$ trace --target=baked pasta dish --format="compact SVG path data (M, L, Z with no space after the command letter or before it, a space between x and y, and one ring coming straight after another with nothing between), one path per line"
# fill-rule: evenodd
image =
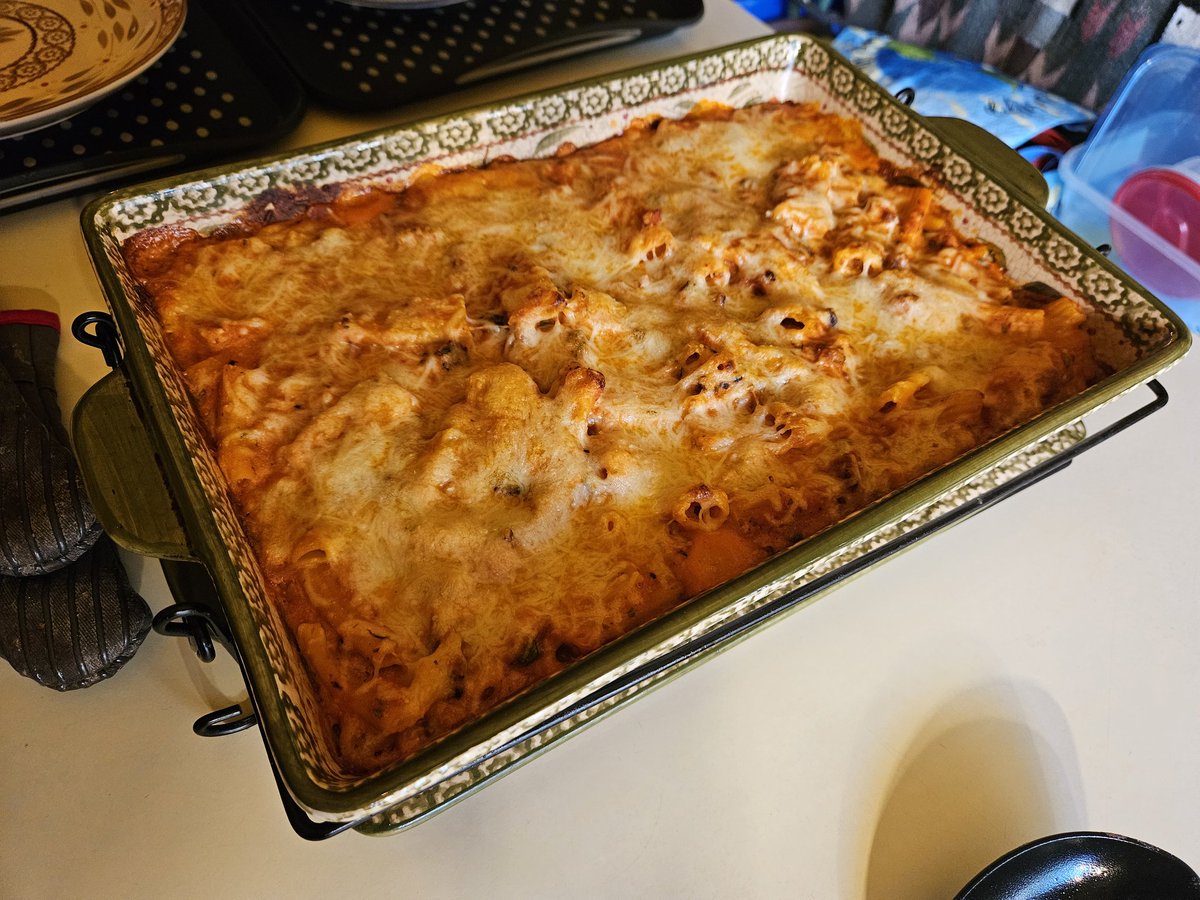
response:
M497 159L480 168L424 173L403 189L267 193L234 225L205 235L176 225L141 233L124 243L126 260L157 315L240 511L272 599L286 620L321 700L330 742L349 771L372 772L419 749L607 643L1082 391L1101 376L1080 302L1015 284L990 244L958 231L927 173L900 169L877 156L855 123L811 104L768 103L740 110L702 105L681 120L641 120L617 137L538 160Z

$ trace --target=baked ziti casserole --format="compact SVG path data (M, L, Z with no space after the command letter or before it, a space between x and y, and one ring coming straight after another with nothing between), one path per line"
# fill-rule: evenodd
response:
M614 139L536 160L497 159L478 169L421 173L404 190L270 191L232 226L205 235L176 225L139 233L124 244L125 258L158 315L253 544L274 604L281 610L320 695L330 742L349 769L370 773L409 755L590 652L1079 393L1101 377L1080 302L1014 283L990 244L959 232L930 173L897 168L877 155L854 122L810 104L769 103L738 110L704 104L680 120L640 120Z

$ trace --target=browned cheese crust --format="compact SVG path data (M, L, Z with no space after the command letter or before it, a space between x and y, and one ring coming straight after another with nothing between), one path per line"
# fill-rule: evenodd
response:
M241 227L206 236L179 228L148 232L126 242L126 257L156 310L240 510L269 587L310 669L336 750L349 770L374 771L419 749L597 648L1085 389L1100 376L1079 303L1017 288L986 243L959 234L926 177L881 162L853 122L805 104L769 103L739 111L705 106L680 121L641 121L619 137L543 160L513 161L423 177L400 193L325 194L274 224L249 214Z

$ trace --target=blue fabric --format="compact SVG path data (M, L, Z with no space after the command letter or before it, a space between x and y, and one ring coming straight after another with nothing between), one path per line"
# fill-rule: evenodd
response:
M970 121L994 134L1011 147L1019 147L1049 128L1065 125L1091 122L1096 116L1090 110L1016 80L984 65L964 60L943 52L926 50L895 41L890 36L856 27L846 27L839 32L833 43L835 47L874 80L893 92L909 86L916 91L915 109L924 115L956 117Z

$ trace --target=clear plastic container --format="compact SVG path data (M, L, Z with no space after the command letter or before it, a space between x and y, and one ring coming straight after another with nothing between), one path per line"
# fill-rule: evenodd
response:
M1200 49L1155 44L1143 53L1118 90L1087 142L1067 153L1059 165L1063 190L1055 213L1065 225L1093 244L1107 243L1114 247L1113 260L1178 312L1193 329L1200 330L1200 259L1192 255L1200 220L1193 222L1191 161L1200 155ZM1158 206L1136 201L1155 179L1162 193Z

